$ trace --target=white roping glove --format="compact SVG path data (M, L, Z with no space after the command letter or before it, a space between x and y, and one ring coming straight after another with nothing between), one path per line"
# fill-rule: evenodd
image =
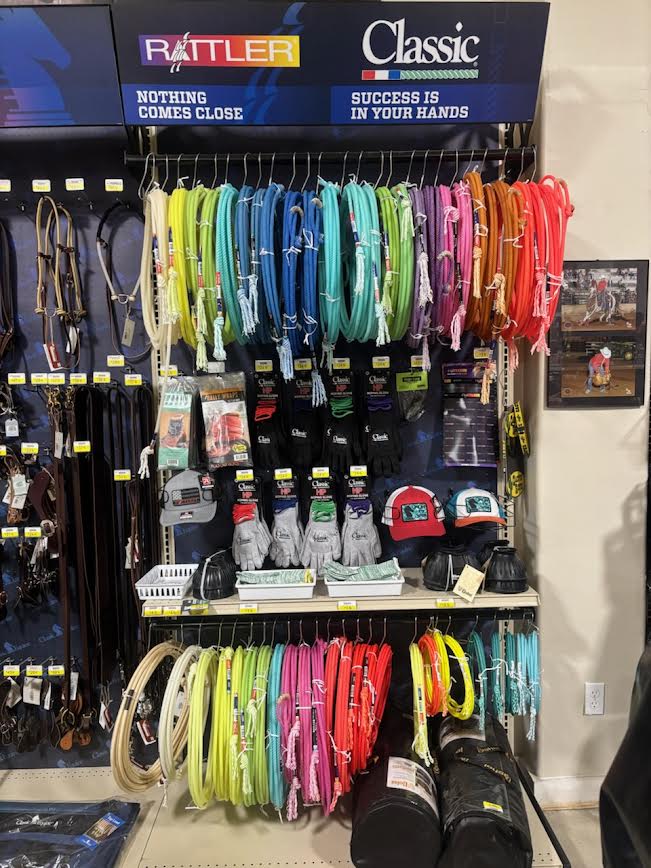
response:
M272 541L270 555L276 565L284 569L294 566L299 566L301 559L301 552L303 544L303 530L299 518L298 505L296 504L285 509L274 512L274 519L271 532Z
M342 531L342 565L355 567L363 566L376 563L382 552L378 531L373 521L373 512L370 503L366 511L359 511L347 504L345 510L345 519Z
M301 562L304 567L312 569L319 576L323 575L326 564L341 557L341 540L336 515L336 510L333 510L332 517L325 520L318 521L314 520L312 512L306 529L301 556Z
M233 516L235 523L232 546L233 558L242 570L248 570L261 569L265 558L269 551L271 543L271 535L264 519L260 514L256 504L250 519L238 520L236 504L233 511Z

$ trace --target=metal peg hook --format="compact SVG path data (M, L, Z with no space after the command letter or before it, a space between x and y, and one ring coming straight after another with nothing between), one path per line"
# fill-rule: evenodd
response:
M320 152L318 157L317 170L317 190L318 188L319 181L321 178L321 162L323 154L323 152Z
M228 178L230 162L230 153L227 153L226 160L226 167L225 172L224 185L228 184Z
M287 187L288 191L292 188L296 175L296 152L293 152L292 157L292 174L291 179Z
M381 153L381 160L380 173L374 185L374 189L377 189L383 175L384 171L384 163L385 159L384 150Z
M390 150L389 157L389 174L385 186L390 188L390 182L392 177L393 171L393 152L394 151Z
M184 155L180 153L177 159L177 188L183 187L183 185L180 173L181 169L180 168L181 161Z
M244 170L243 185L241 186L246 186L247 179L248 173L248 166L247 159L249 155L249 152L246 152L243 157L243 166Z
M414 616L414 633L410 644L415 644L418 630L418 616Z
M350 151L346 151L344 155L341 180L340 188L343 190L345 175L347 158Z
M259 189L261 183L262 175L262 157L261 153L258 153L258 163L259 173L256 185L256 190Z
M150 158L154 158L154 166L155 164L155 156L150 152L146 155L144 171L138 188L138 197L142 200L144 200L143 187L148 170Z
M310 178L311 172L311 157L310 152L307 152L307 173L303 183L301 187L301 193L304 192Z
M487 147L484 152L480 170L479 172L481 176L484 170L487 157L488 149Z
M169 155L165 154L165 178L162 185L161 189L164 191L166 187L168 181L169 175Z
M464 177L470 171L472 162L474 157L474 148L471 152L471 156L467 166L464 173L463 174Z
M270 169L268 186L271 186L273 181L273 172L276 154L275 151L272 155Z
M455 150L455 173L452 180L450 184L451 189L454 184L458 175L459 167L459 154L458 150Z
M408 170L405 182L405 185L410 185L410 178L415 152L415 150L412 150L409 163Z
M216 185L217 181L218 168L217 163L218 159L217 154L216 152L214 155L214 174L211 185L211 189L214 189Z
M192 188L196 187L198 166L199 154L198 152L195 156L194 163L194 170L193 175Z
M356 174L355 179L356 183L359 183L359 179L361 170L361 162L364 152L362 149L358 157Z
M504 181L506 177L506 166L508 155L510 149L506 147L506 149L502 163L501 170L499 177L499 180Z
M420 189L424 188L423 187L425 177L427 160L430 150L426 149L423 161L423 167L421 176L420 181Z

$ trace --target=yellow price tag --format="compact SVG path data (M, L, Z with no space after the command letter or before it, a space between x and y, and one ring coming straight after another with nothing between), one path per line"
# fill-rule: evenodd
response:
M39 451L39 443L23 442L21 445L21 454L26 455L37 455Z
M144 617L158 617L162 616L163 612L163 607L150 607L144 609L143 614Z
M132 473L130 469L115 469L113 473L113 477L114 481L119 482L126 482L131 481L132 477Z
M254 477L253 469L242 469L236 471L236 481L253 481Z
M492 349L489 347L475 347L473 354L475 360L490 360L492 357Z
M501 805L487 801L483 801L483 806L485 810L494 811L494 812L503 813L503 808Z
M74 192L83 191L85 188L85 182L83 178L65 178L65 187L66 191L70 192Z
M107 178L104 185L106 192L123 192L124 188L124 182L122 178Z
M455 600L447 600L437 599L435 603L436 608L443 609L450 609L455 608L456 604Z
M178 376L178 367L174 365L171 365L166 368L162 367L159 372L161 377L173 377Z
M142 386L142 374L126 374L124 380L125 386L132 387Z
M93 374L93 383L98 384L110 384L110 373L108 372L95 371Z
M60 372L47 373L47 379L48 385L61 385L65 384L65 373Z
M91 451L91 442L86 440L82 441L73 441L73 452L77 454L90 453Z
M259 373L269 373L273 371L273 360L260 359L255 361L255 371Z
M15 678L20 676L20 666L16 665L4 665L3 668L3 677L11 677Z
M63 677L65 674L65 667L60 664L56 664L48 666L48 677Z
M310 371L312 368L312 360L308 358L309 359L295 359L294 364L294 369L297 371Z
M69 380L71 385L86 385L88 381L88 376L86 372L82 373L71 373L69 376Z
M42 538L42 530L40 526L32 526L30 527L24 527L24 538Z
M21 372L13 372L8 374L7 379L9 385L22 385L26 383L26 377L25 373Z
M32 191L38 193L51 193L51 181L48 179L32 179Z
M258 605L255 603L240 604L239 610L240 614L258 614Z
M372 367L375 369L388 369L390 366L390 356L373 356L372 359Z
M0 457L6 457L7 453L7 447L5 444L1 444L0 447Z
M10 179L0 179L0 193L7 193L11 192L12 187L12 183Z
M25 673L27 677L43 677L43 665L27 665L26 668Z
M332 364L334 370L350 370L350 358L333 358L333 366Z
M412 355L410 362L412 368L421 369L424 367L424 361L422 355Z
M179 617L182 613L182 607L177 605L178 606L167 606L163 607L163 617Z
M18 538L19 534L18 528L14 527L3 527L1 533L2 538L5 539Z
M286 480L290 480L292 477L292 468L280 468L275 470L274 475L275 480L280 480L278 481Z
M312 467L312 477L316 479L324 479L330 477L330 471L329 467Z
M350 476L354 478L360 478L367 477L368 474L366 465L357 465L350 467Z
M339 600L337 604L337 611L357 611L357 602L354 600Z
M123 367L125 363L124 355L107 355L107 367Z
M32 373L30 376L30 380L32 385L43 385L47 384L47 373Z

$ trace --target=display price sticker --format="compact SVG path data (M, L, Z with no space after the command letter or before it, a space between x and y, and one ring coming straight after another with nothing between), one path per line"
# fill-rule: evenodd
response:
M111 377L109 372L101 371L94 371L93 374L93 384L110 384Z
M61 385L65 384L65 373L61 372L53 372L47 374L47 381L48 385Z
M484 573L466 564L463 569L453 589L453 593L463 599L467 602L472 603L484 580Z
M236 470L236 481L253 481L254 477L253 469L247 469Z
M410 363L412 368L417 369L423 369L424 365L423 355L412 355L410 358Z
M6 457L7 453L7 446L4 444L0 444L0 457Z
M60 664L55 664L48 666L48 677L64 677L65 673L65 669L64 665Z
M171 365L167 367L161 367L158 374L162 377L174 377L178 376L178 367L174 365Z
M179 605L169 605L163 607L162 613L163 617L179 617L182 613L182 607Z
M24 538L42 538L42 530L40 526L32 526L30 527L24 527Z
M456 601L452 600L437 599L435 602L435 607L439 609L451 609L456 607Z
M9 664L3 666L3 676L15 678L20 676L20 665Z
M78 373L71 373L69 376L69 381L71 385L86 385L88 381L88 377L87 373L76 372Z
M491 360L493 355L493 350L489 347L475 347L473 352L474 360Z
M277 468L274 473L274 479L279 481L288 480L292 479L293 474L291 468Z
M109 368L124 367L125 361L124 355L114 354L116 355L107 355L107 365Z
M337 604L337 611L357 611L357 600L339 600Z
M332 366L334 370L350 370L350 358L343 357L339 358L333 358Z
M25 673L26 676L29 677L39 678L43 676L43 666L31 664L26 666Z
M372 356L372 365L373 369L390 369L390 356Z
M104 187L106 192L123 192L124 188L124 180L121 178L106 178L104 182Z
M26 377L25 373L21 372L12 372L7 374L7 381L9 385L22 385L26 383Z
M66 191L71 192L77 192L84 191L85 187L85 182L84 178L78 177L74 178L65 178L65 187Z
M0 179L0 193L10 193L12 188L12 183L10 179Z
M297 371L310 371L312 368L312 360L308 358L306 359L295 359L294 364L294 369Z
M87 440L75 440L73 443L73 452L76 454L83 454L91 452L91 442Z
M22 442L21 445L21 454L26 455L38 455L39 449L39 444L30 442Z
M144 609L143 614L144 617L158 617L162 616L163 612L163 607L158 606L156 607L149 607Z
M30 380L32 385L46 385L48 376L46 372L39 372L30 374ZM72 379L73 374L70 378Z
M258 614L258 607L257 603L244 603L239 605L239 610L240 614Z
M51 193L51 183L50 179L32 179L32 191L36 193Z
M141 386L143 381L141 374L135 374L125 374L124 380L125 386L130 387L136 387Z
M350 476L354 478L363 478L368 476L367 465L353 465L349 467Z
M255 371L258 373L269 373L273 372L273 361L265 359L255 360Z
M19 531L17 527L3 527L1 531L1 535L2 539L14 539L19 537Z
M113 478L115 482L127 482L131 481L132 477L132 473L130 469L115 469L113 472Z
M330 474L330 467L312 467L312 477L316 479L324 479L329 478Z

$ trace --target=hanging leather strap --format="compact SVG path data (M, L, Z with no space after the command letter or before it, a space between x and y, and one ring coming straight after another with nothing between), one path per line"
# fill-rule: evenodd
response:
M8 234L4 225L0 221L0 360L4 357L11 345L15 329L13 291L10 264L10 247Z

